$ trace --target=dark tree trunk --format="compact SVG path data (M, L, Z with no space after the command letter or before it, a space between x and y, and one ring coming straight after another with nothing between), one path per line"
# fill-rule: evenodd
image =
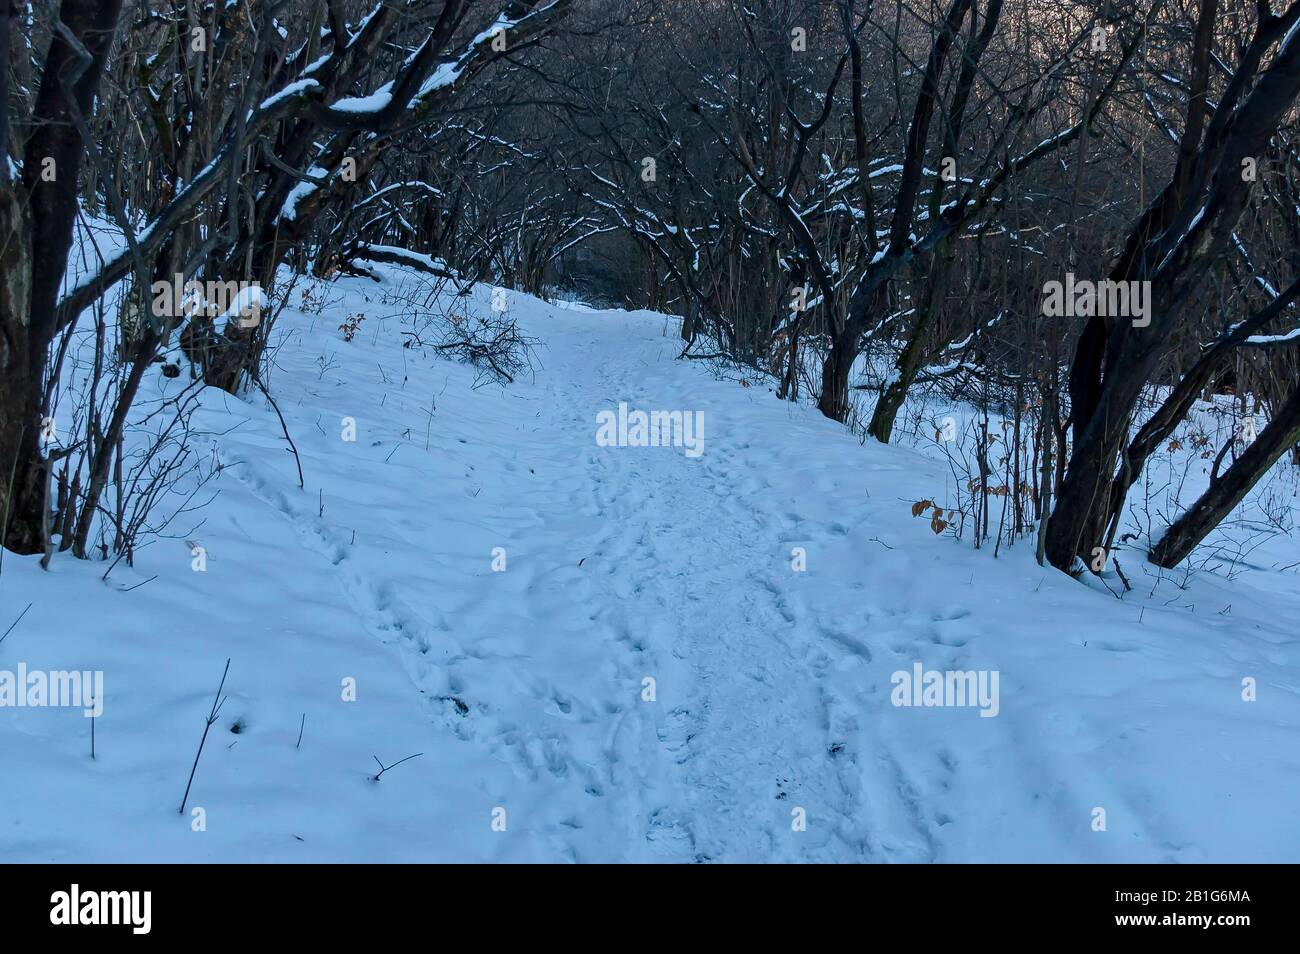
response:
M1151 561L1164 568L1172 568L1184 559L1236 506L1282 455L1300 440L1300 387L1297 387L1264 429L1228 470L1212 482L1208 490L1171 525L1149 554Z
M42 395L28 358L25 324L10 320L15 313L23 314L27 307L29 265L22 262L26 248L23 242L8 241L0 258L0 386L0 546L20 554L34 554L42 551L44 539L45 499L44 488L49 473L40 448ZM10 202L0 199L0 217L16 211Z
M846 421L849 407L848 394L848 380L852 366L858 354L857 334L842 332L835 337L823 363L822 389L818 404L819 409L825 416L841 423Z
M9 124L8 115L10 30L13 11L9 0L0 0L0 141L3 145L0 174L0 545L24 554L39 552L42 543L41 522L43 511L41 472L24 464L40 459L39 436L41 422L39 389L30 368L30 292L31 288L30 223L18 182L11 177L8 161Z
M36 102L32 134L25 148L22 183L10 177L8 163L8 111L0 121L4 170L0 172L0 347L0 544L14 552L30 555L44 550L48 517L49 463L41 450L44 409L44 388L50 346L58 332L56 302L68 257L77 205L77 182L85 147L74 120L76 111L89 116L121 7L121 0L63 0L59 14L61 22L90 54L89 61L57 31L51 41ZM10 24L8 15L0 24L0 46L8 53ZM0 72L0 99L8 99L8 68ZM53 170L54 180L46 181L46 169ZM13 13L7 1L4 12Z
M940 314L943 298L954 261L955 255L950 242L944 242L936 252L922 290L923 299L909 333L908 340L895 362L891 376L881 389L868 429L869 434L882 443L890 443L893 427L911 388L921 369L933 325Z
M1132 229L1124 252L1108 276L1114 281L1150 281L1150 324L1140 328L1121 317L1104 324L1092 318L1078 345L1070 382L1075 439L1066 475L1047 526L1046 555L1052 565L1068 573L1087 563L1095 547L1106 547L1109 518L1118 511L1131 474L1115 468L1127 446L1132 412L1210 264L1219 258L1249 201L1250 185L1241 175L1243 159L1261 154L1300 90L1300 44L1286 43L1238 107L1230 108L1258 67L1260 57L1286 25L1276 17L1260 30L1231 84L1233 90L1220 103L1198 149L1181 161L1165 190ZM1199 123L1188 123L1188 138L1200 136ZM1198 46L1207 43L1208 29L1198 31Z

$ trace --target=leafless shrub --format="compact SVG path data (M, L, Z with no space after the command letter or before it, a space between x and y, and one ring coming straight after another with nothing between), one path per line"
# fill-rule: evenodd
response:
M521 332L516 321L507 310L490 310L473 313L462 296L447 297L443 292L444 283L437 279L430 281L421 277L404 281L401 286L385 295L383 301L398 308L396 314L411 330L403 331L404 347L425 352L431 352L469 364L477 370L475 386L490 382L505 384L536 370L533 357L537 342Z

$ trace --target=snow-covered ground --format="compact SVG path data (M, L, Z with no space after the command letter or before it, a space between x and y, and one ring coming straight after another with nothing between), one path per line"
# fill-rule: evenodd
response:
M102 670L104 712L93 721L72 708L0 708L0 859L7 861L1300 861L1300 601L1294 569L1159 580L1133 561L1123 600L1036 565L1030 546L976 551L911 515L914 501L940 497L953 478L942 459L905 447L864 444L811 408L776 401L762 381L719 380L697 362L680 361L675 321L659 315L558 307L509 292L508 309L538 342L535 373L506 386L482 383L474 369L401 344L410 327L381 297L404 273L385 267L385 284L346 278L321 290L332 302L319 313L286 309L271 387L301 457L305 489L270 403L206 390L197 421L222 465L214 499L101 581L106 565L57 556L49 571L9 553L0 570L0 634L29 601L33 607L0 645L0 670ZM629 410L703 412L703 449L600 446L598 414ZM998 694L981 706L898 706L895 673L970 671ZM227 657L226 700L204 746L184 816L177 811ZM366 314L351 342L337 328L354 313ZM476 289L472 307L487 312L490 289ZM151 394L184 385L157 375Z

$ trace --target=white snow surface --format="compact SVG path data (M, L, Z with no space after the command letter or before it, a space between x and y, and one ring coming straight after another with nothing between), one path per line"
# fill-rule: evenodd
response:
M779 402L761 381L721 380L679 354L676 320L649 313L607 312L508 293L509 310L539 343L534 377L485 387L472 368L402 345L403 318L378 300L385 286L360 278L333 282L323 315L285 309L271 387L302 457L303 490L276 415L263 396L205 391L199 419L223 465L212 503L102 581L106 564L56 556L50 569L7 553L0 568L0 633L30 600L32 608L0 646L0 670L103 670L105 698L90 759L90 720L72 708L0 708L0 747L8 770L0 794L0 859L7 861L516 861L539 862L975 861L1202 862L1300 860L1300 647L1294 570L1251 573L1231 581L1198 572L1181 588L1128 565L1136 587L1123 600L1035 564L1030 545L991 554L934 534L910 504L943 492L945 465L910 448L862 443L811 408ZM704 411L704 454L693 460L676 447L598 447L596 414L629 407ZM1000 675L999 711L892 706L891 675L919 663L927 670L992 670ZM226 658L226 701L202 751L185 816L177 810ZM343 315L367 315L351 343L336 329ZM154 396L185 383L150 373ZM488 313L491 289L475 288L472 308ZM205 548L206 572L193 571L191 543ZM1258 701L1242 701L1242 679L1257 681ZM807 571L792 570L794 547L806 550ZM406 270L376 266L390 287ZM506 570L493 571L493 548L505 548ZM207 830L193 831L193 807L204 809ZM356 702L342 700L346 678L356 679ZM355 418L357 440L343 441L345 418ZM373 780L376 768L421 753Z

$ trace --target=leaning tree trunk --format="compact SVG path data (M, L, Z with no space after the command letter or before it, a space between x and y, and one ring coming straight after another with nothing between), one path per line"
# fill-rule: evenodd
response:
M1245 81L1257 72L1264 50L1279 38L1288 21L1274 17L1253 43L1230 88L1245 97L1235 109L1220 101L1188 173L1181 161L1173 179L1130 234L1125 253L1110 273L1111 280L1151 280L1149 325L1141 328L1113 318L1103 334L1096 318L1090 320L1070 375L1076 438L1066 475L1047 526L1046 555L1053 566L1070 573L1087 564L1088 555L1106 546L1105 533L1109 517L1123 503L1114 497L1125 489L1125 474L1115 474L1116 464L1127 445L1133 408L1176 329L1184 307L1228 242L1249 201L1251 185L1241 174L1245 159L1263 154L1282 118L1300 95L1300 43L1292 32L1248 94L1241 94ZM1199 123L1184 138L1191 147L1200 139ZM1198 31L1198 47L1208 44L1209 29Z
M1104 383L1089 400L1091 407L1080 400L1077 371L1081 356L1093 359L1095 378L1101 377L1103 347L1090 345L1087 333L1081 339L1071 375L1072 415L1076 417L1074 442L1065 477L1048 518L1045 551L1050 564L1063 571L1072 572L1080 565L1085 565L1098 546L1103 548L1108 515L1111 511L1112 480L1120 453L1126 447L1132 412L1157 363L1157 348L1165 338L1152 328L1138 330L1115 327L1108 333L1118 338L1139 335L1146 340L1134 345L1130 339L1119 345L1119 355L1107 369ZM1168 324L1173 324L1175 314L1157 310Z
M955 256L951 242L945 241L936 252L932 265L925 279L924 298L905 345L895 362L892 372L882 387L867 430L869 434L881 443L889 443L896 420L921 369L932 328L939 314L944 294Z
M1149 559L1161 567L1172 568L1184 559L1236 506L1282 455L1300 439L1300 387L1297 387L1269 423L1231 467L1210 484L1209 489L1180 517L1173 523L1150 551Z

